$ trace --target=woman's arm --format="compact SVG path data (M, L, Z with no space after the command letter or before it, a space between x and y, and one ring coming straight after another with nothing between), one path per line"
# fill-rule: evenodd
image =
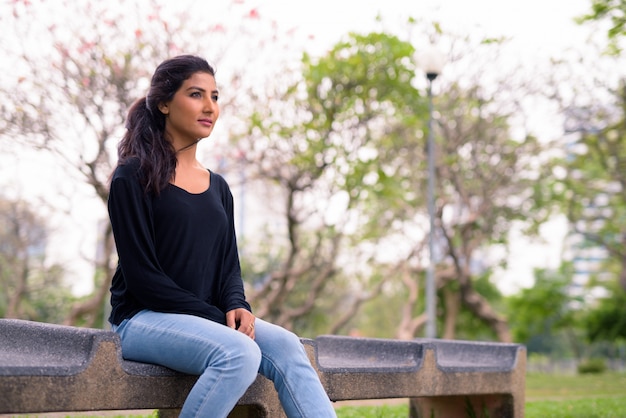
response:
M245 297L244 286L241 274L240 262L238 252L234 219L234 203L232 194L228 185L222 177L214 174L214 180L212 187L215 186L219 188L222 204L228 220L228 230L224 242L225 248L224 252L223 269L224 274L222 279L220 297L220 304L226 312L239 308L243 308L251 312L251 309Z

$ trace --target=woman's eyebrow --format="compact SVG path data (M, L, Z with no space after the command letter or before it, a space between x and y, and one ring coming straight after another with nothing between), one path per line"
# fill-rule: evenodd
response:
M203 94L207 90L201 87L195 86L191 86L186 89L188 90L197 90L203 92ZM219 94L219 91L216 89L211 91L212 94Z

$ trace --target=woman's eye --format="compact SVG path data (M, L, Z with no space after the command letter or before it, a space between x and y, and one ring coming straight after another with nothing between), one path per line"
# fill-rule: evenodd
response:
M201 97L201 93L199 92L193 92L189 95L192 97L197 97L195 98Z
M213 95L212 98L213 101L217 102L219 98L219 96L217 95Z

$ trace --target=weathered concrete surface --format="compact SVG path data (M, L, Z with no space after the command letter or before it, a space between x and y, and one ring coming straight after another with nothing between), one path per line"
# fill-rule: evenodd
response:
M429 418L467 416L468 401L480 417L484 409L493 417L524 417L526 352L522 345L421 339L406 341L319 336L315 341L317 348L317 364L324 386L332 400L400 398L411 398L411 418Z
M197 376L185 375L160 366L122 360L119 338L114 332L13 320L0 319L0 413L18 413L150 409L180 409ZM259 375L230 416L234 418L257 417L280 417L284 415L272 383Z
M411 418L465 416L469 403L480 417L483 410L494 416L523 418L526 357L525 347L519 345L418 339L407 341L327 336L321 336L313 340L302 339L312 364L316 369L329 396L332 401L395 398L411 398ZM175 416L196 380L196 376L184 375L160 366L122 360L118 336L112 332L0 318L0 413L13 413L145 409L160 409L164 416ZM262 417L279 418L285 417L271 382L260 375L240 401L229 417L234 418Z

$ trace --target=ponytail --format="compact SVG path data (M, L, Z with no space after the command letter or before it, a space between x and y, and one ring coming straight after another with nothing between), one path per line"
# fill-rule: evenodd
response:
M135 158L139 159L140 165L140 180L146 193L157 195L168 185L174 175L176 164L176 158L175 151L170 142L166 140L164 134L165 118L156 108L156 113L148 107L148 101L145 97L136 101L129 110L126 125L126 132L118 146L118 166L126 164L130 159Z

